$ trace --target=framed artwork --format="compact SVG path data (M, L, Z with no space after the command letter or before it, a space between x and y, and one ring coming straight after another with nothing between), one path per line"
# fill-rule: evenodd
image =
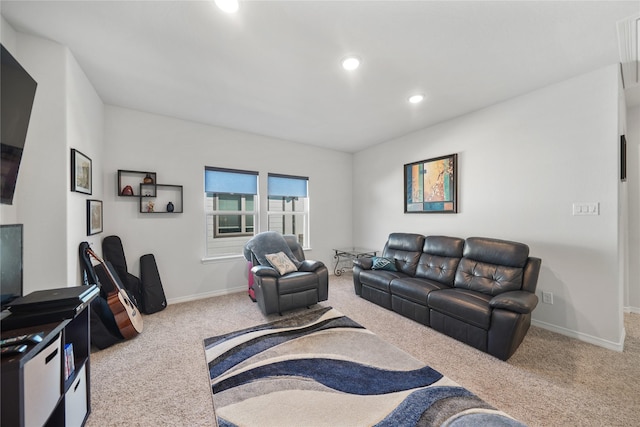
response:
M627 144L625 135L621 135L620 138L620 178L623 183L627 180Z
M71 148L71 191L83 193L91 195L92 193L92 163L91 159L83 154L79 151Z
M103 206L102 201L98 200L90 200L92 199L86 201L87 205L87 235L92 235L100 233L103 231Z
M457 213L457 153L420 161L404 165L404 213Z

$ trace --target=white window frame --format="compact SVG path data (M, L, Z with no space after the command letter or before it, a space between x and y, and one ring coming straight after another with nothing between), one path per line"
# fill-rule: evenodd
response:
M304 180L306 183L305 196L270 195L270 190L267 191L267 229L271 231L272 218L276 216L281 217L290 217L290 222L292 225L295 221L296 217L302 216L303 223L302 226L302 234L298 233L296 236L301 245L306 249L310 249L310 229L309 225L310 207L310 200L308 188L309 186L309 177L304 177L269 173L268 176L272 177L299 180ZM294 199L305 198L306 202L302 211L274 211L269 209L271 206L271 201L273 197L277 197L280 201L290 197L292 198L292 203L294 203ZM285 229L279 229L275 231L283 232L283 234L291 234Z
M253 171L212 167L205 167L205 190L204 194L205 236L204 260L243 257L242 248L251 237L259 232L260 214L259 174ZM228 194L242 196L242 207L246 209L246 196L250 194L235 193L231 191L206 191L211 183L207 181L207 171L247 175L254 177L255 183L254 205L252 210L242 210L234 211L218 210L220 200L219 195ZM240 215L244 223L246 216L253 216L253 232L219 233L219 217L225 215ZM233 179L230 186L222 189L233 189Z

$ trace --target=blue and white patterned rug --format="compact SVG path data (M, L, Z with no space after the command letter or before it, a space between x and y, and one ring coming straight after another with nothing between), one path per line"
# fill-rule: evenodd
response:
M517 421L486 403L469 391L401 350L385 342L357 323L329 307L267 324L204 340L206 360L208 364L216 416L220 426L450 426L524 426Z

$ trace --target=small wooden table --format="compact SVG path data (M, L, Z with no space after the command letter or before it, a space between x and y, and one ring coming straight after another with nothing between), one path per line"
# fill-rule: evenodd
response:
M348 248L333 249L335 253L334 257L336 261L334 269L334 274L338 276L342 275L345 271L352 268L344 266L339 268L341 262L350 261L354 259L366 257L372 257L376 256L377 252L376 250L367 249L361 248L352 247Z

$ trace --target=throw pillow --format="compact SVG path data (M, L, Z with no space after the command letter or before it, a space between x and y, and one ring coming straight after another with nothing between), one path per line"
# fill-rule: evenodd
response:
M287 273L297 271L297 267L295 265L287 255L283 252L277 252L279 253L265 255L266 258L271 265L277 270L280 275L283 275Z
M397 271L395 264L395 259L393 258L377 257L373 257L372 270L378 270Z

